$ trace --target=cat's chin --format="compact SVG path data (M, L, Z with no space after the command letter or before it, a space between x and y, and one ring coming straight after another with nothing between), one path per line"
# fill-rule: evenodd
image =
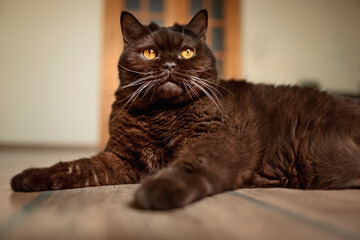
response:
M183 94L183 90L180 86L173 82L167 81L158 87L158 96L162 99L170 99L178 97L182 95Z

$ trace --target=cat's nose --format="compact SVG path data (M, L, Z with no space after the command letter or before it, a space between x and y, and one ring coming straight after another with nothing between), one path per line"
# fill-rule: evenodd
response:
M162 67L168 69L170 72L176 65L176 63L174 62L166 62L162 64Z

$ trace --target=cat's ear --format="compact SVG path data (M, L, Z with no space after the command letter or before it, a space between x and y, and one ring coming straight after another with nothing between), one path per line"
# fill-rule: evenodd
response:
M124 11L121 14L121 18L120 20L124 43L126 44L136 39L141 35L144 33L145 29L143 25L137 20L135 16L128 12Z
M186 26L186 29L189 30L199 36L199 38L203 39L204 41L206 38L206 34L208 23L208 14L206 10L204 9L198 12Z

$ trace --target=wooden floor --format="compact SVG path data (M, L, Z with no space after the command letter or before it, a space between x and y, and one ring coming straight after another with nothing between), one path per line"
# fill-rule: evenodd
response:
M35 166L46 166L61 160L69 160L93 154L93 151L45 150L2 150L0 152L0 239L218 239L353 239L360 239L360 190L324 191L307 191L280 189L242 189L213 196L192 204L182 209L162 212L158 211L143 211L132 208L131 203L134 192L139 185L110 186L58 191L51 191L32 193L15 193L10 190L9 183L11 176L25 168Z

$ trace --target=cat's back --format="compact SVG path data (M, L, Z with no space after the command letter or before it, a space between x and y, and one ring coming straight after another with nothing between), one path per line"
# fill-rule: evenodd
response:
M277 136L291 136L295 138L309 134L322 134L335 132L341 135L360 135L360 105L358 100L334 95L309 88L303 88L295 86L278 86L262 84L255 84L244 81L238 81L230 80L219 83L228 90L222 90L226 100L224 105L228 107L233 114L234 121L241 124L250 123L257 127L259 132L264 136L272 137Z
M221 92L226 96L226 105L241 108L249 108L264 115L269 114L276 116L280 115L284 116L281 118L301 117L305 118L305 114L308 118L314 117L338 117L347 115L354 117L360 115L360 103L359 99L354 99L331 94L310 88L304 88L296 86L278 86L262 84L256 84L245 81L227 80L229 81L221 81L221 87L227 88ZM231 101L234 103L229 103Z
M237 125L233 129L240 130L235 133L240 136L240 140L249 140L249 147L255 146L258 153L258 173L265 179L276 179L280 180L274 186L301 188L321 188L325 186L332 188L338 187L336 180L331 186L317 182L316 177L320 174L319 169L329 167L332 163L334 169L344 163L358 167L358 158L353 156L360 151L360 103L354 99L333 95L308 88L281 86L277 87L270 85L254 84L243 81L230 81L220 83L229 90L226 96L227 101L224 105L231 108L232 116L232 124ZM330 175L330 179L325 178L324 182L333 180ZM259 186L263 186L264 182L259 182ZM257 143L251 146L253 142Z

